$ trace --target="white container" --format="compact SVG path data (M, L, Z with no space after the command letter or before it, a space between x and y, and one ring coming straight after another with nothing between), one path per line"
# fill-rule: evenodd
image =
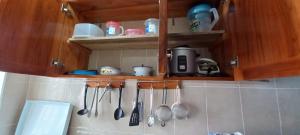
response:
M155 18L150 18L146 20L144 26L145 24L145 34L148 35L158 35L159 33L159 20Z
M137 66L133 67L134 75L137 76L151 76L152 71L152 67L148 67L143 65L141 66Z
M85 23L78 23L80 24L76 24L74 29L73 38L88 38L99 37L103 37L104 35L104 33L102 29L96 25L95 24Z
M101 75L119 75L121 73L120 69L109 66L102 66L104 67L99 67L98 69L98 73Z
M68 130L70 119L72 114L73 106L69 103L53 101L39 101L27 100L24 107L19 120L16 130L15 135L66 135Z

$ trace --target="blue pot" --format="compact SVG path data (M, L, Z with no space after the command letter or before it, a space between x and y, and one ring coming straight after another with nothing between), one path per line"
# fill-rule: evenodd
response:
M218 22L219 18L218 12L216 8L212 8L212 6L208 4L199 4L190 9L187 15L188 20L189 18L190 26L190 30L193 32L200 32L211 31L216 24Z

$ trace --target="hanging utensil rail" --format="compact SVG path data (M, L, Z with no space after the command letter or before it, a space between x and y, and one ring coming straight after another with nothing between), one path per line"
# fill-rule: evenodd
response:
M181 82L182 81L176 80L165 80L161 81L139 81L137 82L139 86L140 89L150 89L151 87L152 86L154 90L162 90L163 88L167 88L168 90L172 90L176 89L177 86L180 86ZM113 88L120 88L120 87L124 88L125 84L125 80L87 80L87 85L92 88L99 87L103 87L103 88L109 85Z

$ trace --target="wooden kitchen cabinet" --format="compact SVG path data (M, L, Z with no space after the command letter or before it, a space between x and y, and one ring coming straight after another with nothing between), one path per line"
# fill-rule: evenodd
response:
M52 0L26 0L22 1L16 0L2 0L0 6L0 70L10 72L39 75L43 75L57 73L62 73L64 69L52 68L50 62L54 59L60 59L66 62L63 68L72 69L86 65L87 57L84 55L89 53L85 49L76 49L79 47L69 46L65 43L65 37L68 36L71 30L70 26L73 26L74 21L68 20L62 13L60 9L62 1ZM81 59L85 59L83 63Z
M54 65L48 66L47 72L46 75L50 75L51 76L56 75L63 74L70 71L78 69L86 69L87 67L91 50L76 44L68 43L66 39L67 39L72 36L75 24L79 22L78 18L75 18L77 17L71 15L71 11L69 11L68 14L61 12L60 11L58 23L59 25L56 30L55 39L56 43L53 44L53 48L51 52L51 61L56 60L58 63L58 65ZM67 4L64 5L67 6Z
M255 79L263 79L267 78L300 75L300 8L300 4L298 0L232 0L232 10L227 19L227 24L229 27L229 33L231 37L231 44L235 47L236 55L238 58L238 66L236 72L237 78L242 80Z
M89 46L90 43L100 42L104 43L111 42L131 43L130 48L134 49L138 47L131 42L139 43L144 41L147 45L137 48L158 48L159 54L158 60L159 66L159 75L153 78L163 79L167 69L166 49L172 44L187 40L196 39L196 43L202 44L205 37L216 37L217 42L211 43L210 48L206 45L221 68L229 76L216 78L210 77L182 77L164 78L172 80L233 80L265 79L267 78L300 75L300 26L300 3L295 0L220 0L159 0L143 0L139 1L131 0L103 0L99 1L91 0L64 1L73 9L72 16L68 16L60 11L62 1L52 0L47 0L43 1L37 0L28 1L6 0L1 0L0 5L0 70L19 73L43 75L61 75L66 72L76 69L87 69L89 56L93 48L105 48L105 46ZM160 33L158 37L148 37L125 39L109 40L111 39L80 40L68 39L71 37L75 24L79 22L99 23L112 20L121 21L144 20L153 17L160 18ZM201 2L208 2L218 7L221 15L221 20L215 31L209 33L191 34L182 33L180 34L168 34L168 18L181 17L185 17L188 10L194 5ZM50 64L53 60L57 60L62 63L55 66ZM122 47L127 48L120 43L119 46L108 46L111 49ZM125 79L132 77L124 76ZM235 61L237 64L232 66ZM226 8L226 3L229 4Z
M4 71L21 73L43 75L46 73L46 69L50 64L49 60L52 47L53 42L54 44L55 28L59 26L57 17L60 13L59 5L61 5L56 1L50 0L44 1L36 0L30 1L26 0L22 1L16 0L2 0L0 7L0 36L0 69Z

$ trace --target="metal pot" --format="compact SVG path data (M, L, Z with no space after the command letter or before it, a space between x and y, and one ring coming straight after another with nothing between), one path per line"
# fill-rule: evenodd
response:
M194 75L196 70L195 69L195 65L196 51L193 49L187 46L180 46L171 49L170 60L170 70L171 74L178 75Z
M150 67L142 65L143 66L137 66L133 67L134 75L137 76L150 76L152 72L152 67Z

